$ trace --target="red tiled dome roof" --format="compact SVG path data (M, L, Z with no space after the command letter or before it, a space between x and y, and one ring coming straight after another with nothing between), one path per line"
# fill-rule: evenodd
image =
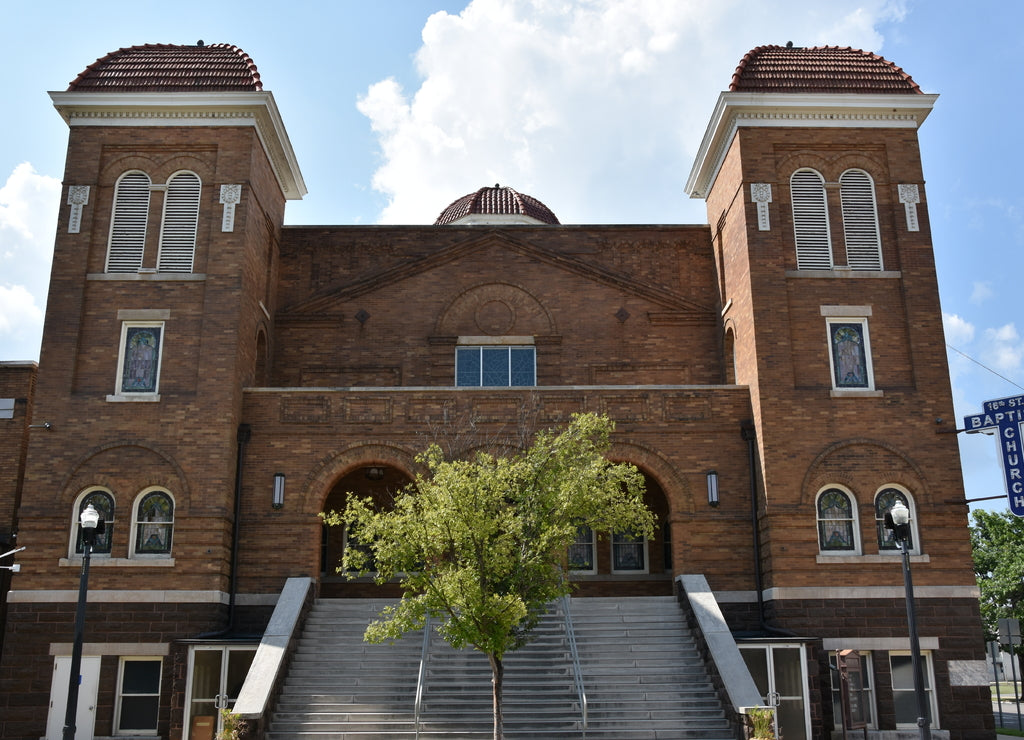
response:
M747 53L734 72L729 90L733 92L822 93L912 94L921 92L919 86L899 67L875 54L848 47L829 46L806 48L787 46L760 46Z
M435 225L449 224L470 215L500 215L525 216L546 224L556 225L560 223L552 211L536 198L519 192L510 187L497 185L493 187L486 187L458 199L445 208L435 221Z
M196 45L151 44L122 48L99 59L84 70L69 86L68 91L87 92L149 92L262 91L262 84L256 66L249 56L236 46L225 44L204 45L201 41Z

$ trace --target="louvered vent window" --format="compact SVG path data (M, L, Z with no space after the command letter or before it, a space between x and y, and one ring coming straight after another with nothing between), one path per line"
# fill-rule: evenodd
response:
M143 257L150 200L150 178L143 172L134 171L124 174L116 185L106 268L107 273L137 272L141 266Z
M183 172L175 175L169 180L165 200L157 267L158 272L192 272L195 249L201 186L201 181L193 172Z
M796 245L798 269L819 270L830 270L833 266L830 231L828 221L826 197L823 179L818 172L808 169L801 169L794 173L791 179L791 194Z
M840 190L848 266L852 269L861 270L882 270L881 248L874 186L873 181L869 174L861 170L851 169L840 175Z

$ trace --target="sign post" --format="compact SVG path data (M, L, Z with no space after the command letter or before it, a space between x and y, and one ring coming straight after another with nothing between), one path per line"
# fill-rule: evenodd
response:
M1024 395L987 401L983 404L984 413L964 416L964 428L969 433L985 432L990 433L994 430L1000 449L1009 508L1014 515L1024 518L1024 450L1021 445L1024 441Z

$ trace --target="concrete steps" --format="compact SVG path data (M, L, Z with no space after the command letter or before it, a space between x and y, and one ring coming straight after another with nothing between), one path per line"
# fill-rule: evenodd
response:
M555 609L545 616L528 645L506 657L503 698L504 728L507 739L578 738L732 740L731 732L677 604L671 596L621 599L583 598L570 600L587 701L588 725L584 734L563 616ZM414 706L423 635L410 634L390 645L369 645L361 639L366 626L389 601L383 600L319 599L307 618L300 641L270 721L267 740L354 740L415 738ZM486 656L471 650L455 651L436 635L432 635L418 736L421 740L492 737L491 672Z

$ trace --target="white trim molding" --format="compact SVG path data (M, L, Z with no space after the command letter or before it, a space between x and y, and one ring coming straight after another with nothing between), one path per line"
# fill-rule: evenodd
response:
M837 128L919 128L933 108L939 95L931 94L912 94L802 93L798 94L726 92L721 93L694 161L684 191L692 198L706 198L716 178L736 132L742 127Z
M284 195L288 200L300 200L307 191L297 160L275 101L271 92L121 92L113 93L62 91L49 93L55 108L69 126L193 127L226 126L247 126L255 129Z

